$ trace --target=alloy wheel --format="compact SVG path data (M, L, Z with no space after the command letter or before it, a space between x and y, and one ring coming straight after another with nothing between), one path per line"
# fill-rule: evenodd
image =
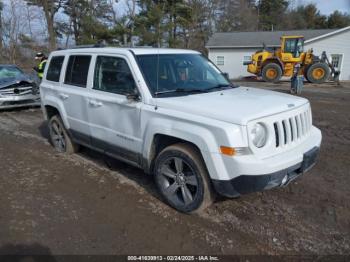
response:
M192 203L196 197L198 190L198 181L195 173L191 166L183 159L178 157L170 157L161 165L160 170L160 181L163 192L170 201L183 205L188 205Z
M52 141L56 149L60 152L65 152L66 150L66 141L64 131L62 126L57 121L53 121L51 125L51 135Z

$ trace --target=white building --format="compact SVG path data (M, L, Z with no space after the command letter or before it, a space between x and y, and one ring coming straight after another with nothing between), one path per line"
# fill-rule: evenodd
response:
M305 37L305 50L313 48L314 54L320 56L324 50L335 67L341 71L340 80L350 80L350 26L340 29L306 30L280 31L248 32L215 33L209 40L206 47L209 51L209 59L213 61L222 71L228 73L231 79L240 78L253 75L247 72L247 66L243 66L243 61L249 59L251 55L262 48L264 42L267 47L278 47L280 44L280 37L284 35L301 35Z

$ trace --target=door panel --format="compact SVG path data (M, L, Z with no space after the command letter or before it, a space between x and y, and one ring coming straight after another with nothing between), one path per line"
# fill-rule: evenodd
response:
M87 84L91 59L91 55L71 55L67 63L67 69L65 75L65 79L59 91L58 96L63 102L66 110L68 123L74 139L86 144L90 144L90 129L88 124L87 105L87 101L86 94L88 93Z
M94 86L88 95L88 116L92 141L94 146L102 149L108 153L128 159L135 162L139 162L139 156L141 152L141 146L140 115L142 103L135 101L129 101L126 96L127 93L132 93L136 88L135 82L127 62L124 58L113 56L98 56L96 59L96 65L94 75Z
M128 102L125 96L114 94L110 94L107 96L99 91L92 90L94 91L89 94L88 109L88 115L93 146L100 148L108 153L120 155L134 161L138 161L138 155L141 151L141 141L140 122L141 102ZM95 105L99 103L99 107Z
M67 118L70 128L75 140L78 140L86 144L90 144L90 129L88 124L87 105L87 100L85 95L88 91L81 88L67 85L63 84L61 88L59 94L60 99L63 101L65 109L67 114Z

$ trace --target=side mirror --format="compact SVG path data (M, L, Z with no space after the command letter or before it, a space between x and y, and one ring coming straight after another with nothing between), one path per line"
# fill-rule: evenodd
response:
M140 95L137 89L135 88L133 92L129 94L126 95L127 100L131 102L139 102L140 100Z

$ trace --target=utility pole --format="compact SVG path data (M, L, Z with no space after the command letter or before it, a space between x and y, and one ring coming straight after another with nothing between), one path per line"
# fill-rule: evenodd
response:
M257 4L257 31L259 31L260 19L260 7L261 1L259 0Z

